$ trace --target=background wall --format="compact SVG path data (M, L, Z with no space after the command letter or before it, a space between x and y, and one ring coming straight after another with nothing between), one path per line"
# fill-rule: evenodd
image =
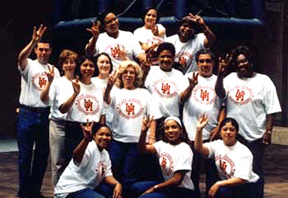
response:
M1 44L0 51L0 55L2 67L1 89L2 93L2 108L0 108L0 118L1 122L0 139L16 137L16 117L15 109L19 106L18 101L20 90L20 77L17 67L17 57L19 53L27 44L31 38L33 26L38 26L42 23L50 27L45 34L53 41L53 55L51 59L51 63L56 63L57 57L62 49L67 48L74 50L81 54L84 54L84 47L90 37L85 27L74 28L61 31L52 29L54 23L60 20L71 20L75 18L83 19L96 16L94 10L98 9L96 0L63 0L63 6L55 6L54 1L37 1L27 0L24 2L20 1L10 0L1 8L0 17L0 38ZM275 1L271 0L265 0L265 16L267 21L267 25L263 27L240 26L211 24L208 23L209 27L215 32L217 39L217 47L214 49L217 54L224 54L239 44L244 44L249 46L256 56L257 64L256 70L269 75L276 85L278 93L283 109L283 113L278 115L276 121L277 125L287 126L287 88L288 46L287 48L288 28L287 4L282 0ZM249 18L250 9L249 5L252 3L248 0L232 1L235 4L242 2L241 6L236 6L238 10L228 9L229 5L223 8L223 4L216 4L208 0L198 0L187 6L187 10L195 14L201 9L210 4L216 6L216 10L203 9L202 16L208 15L223 16L223 13L217 11L217 9L225 11L225 13L235 17L237 12L242 13L243 17ZM162 12L163 16L169 16L171 12L175 12L175 2L172 0L167 0ZM125 9L132 1L124 0L115 1L111 0L113 8L118 8L119 13ZM134 16L139 15L139 8L143 5L144 1L137 1L125 15ZM177 25L167 27L169 36L177 32ZM160 0L152 1L157 4ZM122 25L121 29L127 28ZM138 27L128 27L135 29Z

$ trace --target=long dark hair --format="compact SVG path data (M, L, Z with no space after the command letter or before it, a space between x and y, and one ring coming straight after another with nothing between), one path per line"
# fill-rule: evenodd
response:
M78 59L75 71L75 74L79 76L79 80L80 78L81 80L82 76L80 69L81 64L87 60L91 60L89 61L93 62L95 69L96 71L96 67L95 58L94 58L91 56L83 55L85 56L82 56ZM94 74L93 76L95 76L95 71Z

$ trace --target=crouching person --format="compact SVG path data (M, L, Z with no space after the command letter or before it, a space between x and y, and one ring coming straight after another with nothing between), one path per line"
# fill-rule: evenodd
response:
M103 181L108 184L112 187L114 187L114 190L111 190L111 195L104 195L106 196L116 198L122 198L122 185L113 177L111 169L111 163L108 152L105 150L111 141L111 132L108 126L101 124L98 127L98 124L92 135L93 122L91 123L87 120L86 126L81 125L83 132L83 139L75 149L73 152L73 157L69 164L61 176L56 186L54 196L56 198L60 198L64 197L71 198L79 198L77 197L86 198L104 198L103 193L99 194L98 187L96 191L95 188ZM107 186L105 185L106 193L110 194L107 191Z
M231 198L238 197L252 198L257 197L254 193L255 193L256 183L260 177L252 171L253 156L249 149L244 145L238 141L236 138L238 134L239 126L236 120L232 118L225 118L220 124L220 134L221 140L214 141L203 144L202 139L202 131L209 119L207 115L203 114L199 119L197 125L197 129L195 139L195 148L198 152L202 153L204 157L209 158L214 158L217 167L219 179L215 184L211 186L208 193L209 197L227 197Z

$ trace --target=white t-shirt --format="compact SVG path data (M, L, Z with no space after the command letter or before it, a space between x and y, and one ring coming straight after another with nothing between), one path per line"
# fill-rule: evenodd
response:
M103 94L101 88L97 86L92 82L88 85L80 82L80 92L76 98L72 106L68 112L67 113L67 121L72 121L76 122L85 123L87 122L87 119L89 119L89 122L99 122L102 114L105 114L105 111L103 107ZM70 94L68 94L63 97L62 96L59 100L59 104L63 104L72 95L74 91ZM73 87L71 83L71 87L73 91Z
M184 74L188 72L197 71L197 65L195 60L195 56L198 51L205 48L204 43L205 38L206 40L206 36L202 33L198 33L200 34L196 34L194 39L190 39L190 40L184 43L180 41L178 33L169 37L165 40L165 42L169 42L173 44L175 47L176 54L175 55L175 62L179 63L186 68L186 71L184 71Z
M110 37L106 32L100 34L97 40L95 48L96 49L96 53L95 55L102 52L105 52L111 57L113 65L113 70L117 69L119 64L123 61L123 60L119 58L119 56L115 50L115 47L119 47L122 50L127 52L128 57L132 60L133 60L133 56L137 57L139 53L144 53L138 41L135 36L131 32L119 30L119 34L117 38Z
M66 120L67 113L64 114L60 112L59 107L61 105L59 102L60 97L61 99L61 95L64 95L65 97L68 95L72 95L72 94L74 91L72 87L71 81L69 80L64 76L61 77L53 80L49 92L49 102L51 106L50 112L49 119L60 120Z
M163 42L163 40L166 36L165 34L164 38L159 36L154 36L151 29L147 29L143 26L139 28L137 28L134 32L134 34L136 38L139 42L144 43L150 45L155 44L153 43L158 43L158 44ZM157 28L158 26L158 31L166 31L165 27L164 26L160 24L156 24Z
M145 115L154 115L154 109L155 111L154 103L152 100L151 95L147 89L141 88L137 88L132 90L124 89L116 88L118 89L112 89L110 96L111 96L111 106L114 110L114 115L112 131L113 131L113 139L121 142L130 143L135 143L139 141L141 130L142 120Z
M177 145L172 145L161 140L153 144L157 152L159 158L159 162L164 180L166 181L173 177L176 171L184 170L188 171L185 174L181 184L177 187L181 187L189 189L194 190L194 185L191 179L192 164L193 158L193 153L189 145L183 142Z
M105 117L106 123L112 130L113 119L114 111L109 104L108 106L104 101L103 104L105 111ZM108 78L104 79L101 79L97 77L92 77L91 81L92 81L98 88L99 86L103 94L103 98L104 96L105 90L107 86L108 80ZM117 87L115 86L113 86L113 89Z
M253 141L262 138L263 134L266 129L266 115L281 112L281 107L277 96L276 89L273 83L269 77L263 74L257 73L254 77L241 79L237 76L237 73L230 73L223 81L226 92L228 94L227 103L227 117L232 117L238 121L239 125L239 134L249 141Z
M112 176L111 163L108 152L105 149L100 152L94 140L92 140L88 145L86 149L82 160L80 164L75 164L73 158L69 164L64 171L59 180L55 188L55 192L54 193L56 198L62 198L66 197L69 193L76 192L83 189L88 188L93 189L98 186L105 177Z
M179 99L180 93L186 89L188 85L188 81L179 70L173 69L169 72L166 72L160 69L160 66L151 66L145 82L145 87L149 90L153 97L153 100L158 103L160 117L167 117L172 115L178 117L180 116L179 107Z
M183 109L183 123L188 134L190 140L193 141L195 140L195 133L196 131L198 118L204 113L208 115L209 119L208 124L204 127L203 132L203 140L208 140L210 137L210 133L218 124L217 118L219 113L220 105L219 97L217 97L215 90L215 84L218 77L214 74L210 77L205 78L201 76L198 76L198 83L193 89L190 97L185 103ZM192 78L192 72L185 75L188 78Z
M28 58L28 62L23 72L18 64L18 68L19 72L20 70L21 78L21 91L19 101L20 104L32 107L46 107L50 106L46 104L41 101L40 96L41 91L43 90L48 82L48 80L47 76L45 72L49 72L48 65L52 68L52 65L48 64L44 65L38 62L38 60L32 60ZM54 77L55 79L61 76L57 68L55 66L54 73Z
M215 162L218 172L218 174L221 180L224 180L232 178L240 178L245 180L251 183L255 183L259 178L257 174L252 171L253 156L249 149L244 145L237 141L235 145L231 146L226 146L221 139L216 141L210 142L203 144L209 149L209 158L214 158Z

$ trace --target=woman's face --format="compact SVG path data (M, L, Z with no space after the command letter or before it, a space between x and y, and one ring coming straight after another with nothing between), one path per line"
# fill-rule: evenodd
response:
M109 59L106 55L100 55L97 60L97 64L99 72L99 74L103 75L101 74L103 74L107 76L108 76L111 68L111 65Z
M145 25L146 27L150 28L154 27L155 23L156 25L157 15L157 11L153 9L150 9L146 14L144 19Z
M135 83L136 78L136 74L135 70L133 66L128 66L124 72L122 74L121 79L123 83L124 87L124 88L128 89L132 89L135 88L134 81Z
M109 129L110 128L108 128L104 126L99 129L98 130L96 133L93 138L97 145L99 149L99 150L103 150L103 149L107 148L110 143L112 138L111 137L111 133Z
M90 60L86 59L80 66L80 71L83 79L86 78L92 78L94 74L95 70L95 66L93 62Z
M165 137L169 143L176 144L180 143L181 141L181 130L182 130L179 126L177 122L174 120L170 120L166 121L164 125L164 129Z
M104 21L105 29L107 32L113 34L114 32L114 34L118 32L119 30L119 23L118 19L115 15L114 13L108 13L105 17Z
M221 130L220 134L223 141L226 146L232 146L236 143L237 129L233 126L231 122L229 122L225 124L221 129Z
M251 77L253 73L251 66L251 64L247 58L244 54L240 54L236 59L237 72L240 77L245 77L243 78Z
M65 73L69 72L74 73L76 67L76 63L75 59L74 59L70 57L71 58L67 58L62 64L62 68Z

